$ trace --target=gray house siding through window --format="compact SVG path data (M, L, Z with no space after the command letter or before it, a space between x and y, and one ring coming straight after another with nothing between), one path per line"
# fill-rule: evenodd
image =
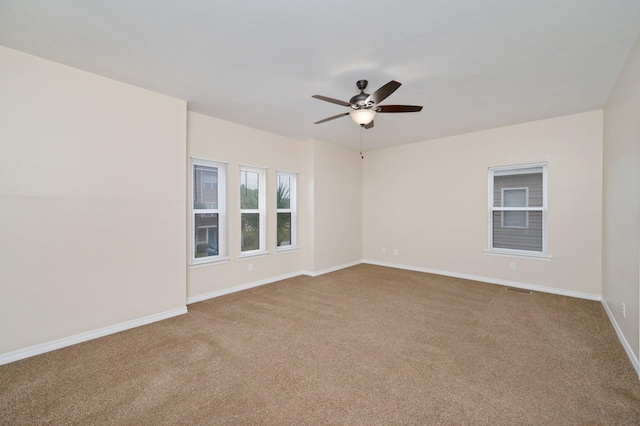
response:
M493 248L500 248L533 251L543 251L543 227L541 211L529 211L529 212L522 211L515 214L527 214L526 226L520 227L503 227L504 220L503 215L511 212L493 212ZM502 197L503 189L528 188L528 204L521 207L543 207L543 180L542 173L525 174L503 175L494 177L494 191L493 195L494 207L504 207Z

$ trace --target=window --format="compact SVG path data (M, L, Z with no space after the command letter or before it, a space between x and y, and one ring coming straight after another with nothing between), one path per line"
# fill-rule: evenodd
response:
M534 164L534 165L500 167L489 168L489 209L490 215L489 228L490 252L531 255L546 255L546 164Z
M297 219L296 215L297 201L297 187L296 185L297 175L293 173L277 172L277 246L278 250L292 249L297 247Z
M225 207L225 190L226 164L200 159L192 159L191 165L192 173L191 185L192 189L191 215L192 231L192 264L204 263L223 259L226 252L224 233L226 212Z
M241 254L248 255L262 254L266 252L265 247L265 225L266 221L265 208L265 170L261 169L246 167L241 167L240 172L240 202L241 224Z

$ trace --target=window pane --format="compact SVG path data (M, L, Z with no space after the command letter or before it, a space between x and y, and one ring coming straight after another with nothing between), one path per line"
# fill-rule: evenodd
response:
M538 211L532 211L528 212L493 212L493 248L535 251L541 252L543 248L542 237L543 237L542 212ZM528 214L528 228L510 228L502 226L502 213L523 213ZM505 222L507 221L505 216Z
M218 214L195 214L194 229L195 232L194 239L195 250L194 251L196 258L218 255L218 240L219 236L218 221Z
M543 182L542 171L535 168L530 169L524 169L523 171L530 170L534 172L500 175L494 175L494 191L493 196L494 198L493 207L510 207L506 204L503 204L502 195L504 188L505 198L512 196L516 196L514 189L523 190L528 188L528 199L526 204L516 205L511 207L519 206L542 207L543 203ZM508 203L508 199L503 202Z
M277 246L286 246L291 245L291 213L277 213Z
M259 250L259 213L241 213L241 251Z
M290 198L291 178L290 176L282 175L278 175L277 205L277 209L290 209Z
M259 190L259 172L241 171L241 209L258 209L259 203L258 204Z
M193 181L193 191L194 209L218 209L218 168L196 165L194 166Z

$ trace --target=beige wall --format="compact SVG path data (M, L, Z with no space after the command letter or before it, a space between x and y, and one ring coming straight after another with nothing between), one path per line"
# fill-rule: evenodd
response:
M5 48L0 47L0 243L0 355L149 316L184 310L186 286L184 229L186 133L186 103L181 101Z
M315 182L314 178L315 174L314 162L315 140L309 140L304 142L303 148L304 156L304 167L307 178L304 183L304 192L301 198L301 205L304 209L305 224L300 228L305 246L303 254L303 265L306 272L312 275L315 270L315 230L314 201L315 193L314 188Z
M298 173L298 204L300 211L298 223L299 229L307 226L305 199L307 176L304 169L304 147L302 143L290 139L193 112L188 112L188 152L189 156L227 163L227 183L228 249L229 261L225 262L193 266L188 268L188 298L192 301L211 296L235 287L261 283L292 274L300 274L303 269L303 253L307 245L304 234L298 233L300 250L276 253L276 202L275 198L277 170ZM267 172L267 255L239 259L240 251L240 224L239 169L240 165L249 165L265 168ZM193 238L188 219L186 221L189 249ZM250 264L253 270L249 271Z
M602 111L595 111L374 151L364 154L364 257L366 261L432 271L487 280L539 287L559 293L597 299L601 293L601 239ZM484 252L488 247L488 167L525 164L548 162L548 252L552 257L550 261L489 255ZM516 270L511 270L511 263L516 263Z
M610 311L616 325L633 352L636 368L640 374L640 311L639 307L640 291L640 97L640 40L633 48L610 96L604 110L604 141L603 252L603 298ZM627 314L623 317L622 306L624 302Z
M0 322L0 361L5 362L183 312L188 299L197 300L305 272L313 275L361 261L362 248L362 166L358 153L319 141L300 142L195 113L187 113L185 102L1 47L0 91L2 98L0 105L0 229L3 239L0 248ZM268 191L275 191L277 170L298 172L299 250L275 254L275 197L268 198L267 256L239 259L239 193L239 164L266 167ZM190 156L228 163L228 262L189 267L191 237L187 200Z
M306 264L305 269L314 273L318 273L361 262L362 256L362 160L359 153L330 143L315 140L307 142L307 155L311 156L310 162L313 170L313 186L312 190L313 220L309 233L313 251L312 263Z

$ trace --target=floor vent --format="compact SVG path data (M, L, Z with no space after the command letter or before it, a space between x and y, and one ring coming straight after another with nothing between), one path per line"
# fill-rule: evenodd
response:
M516 292L528 294L532 294L532 292L528 290L516 288L508 287L506 287L506 290Z

